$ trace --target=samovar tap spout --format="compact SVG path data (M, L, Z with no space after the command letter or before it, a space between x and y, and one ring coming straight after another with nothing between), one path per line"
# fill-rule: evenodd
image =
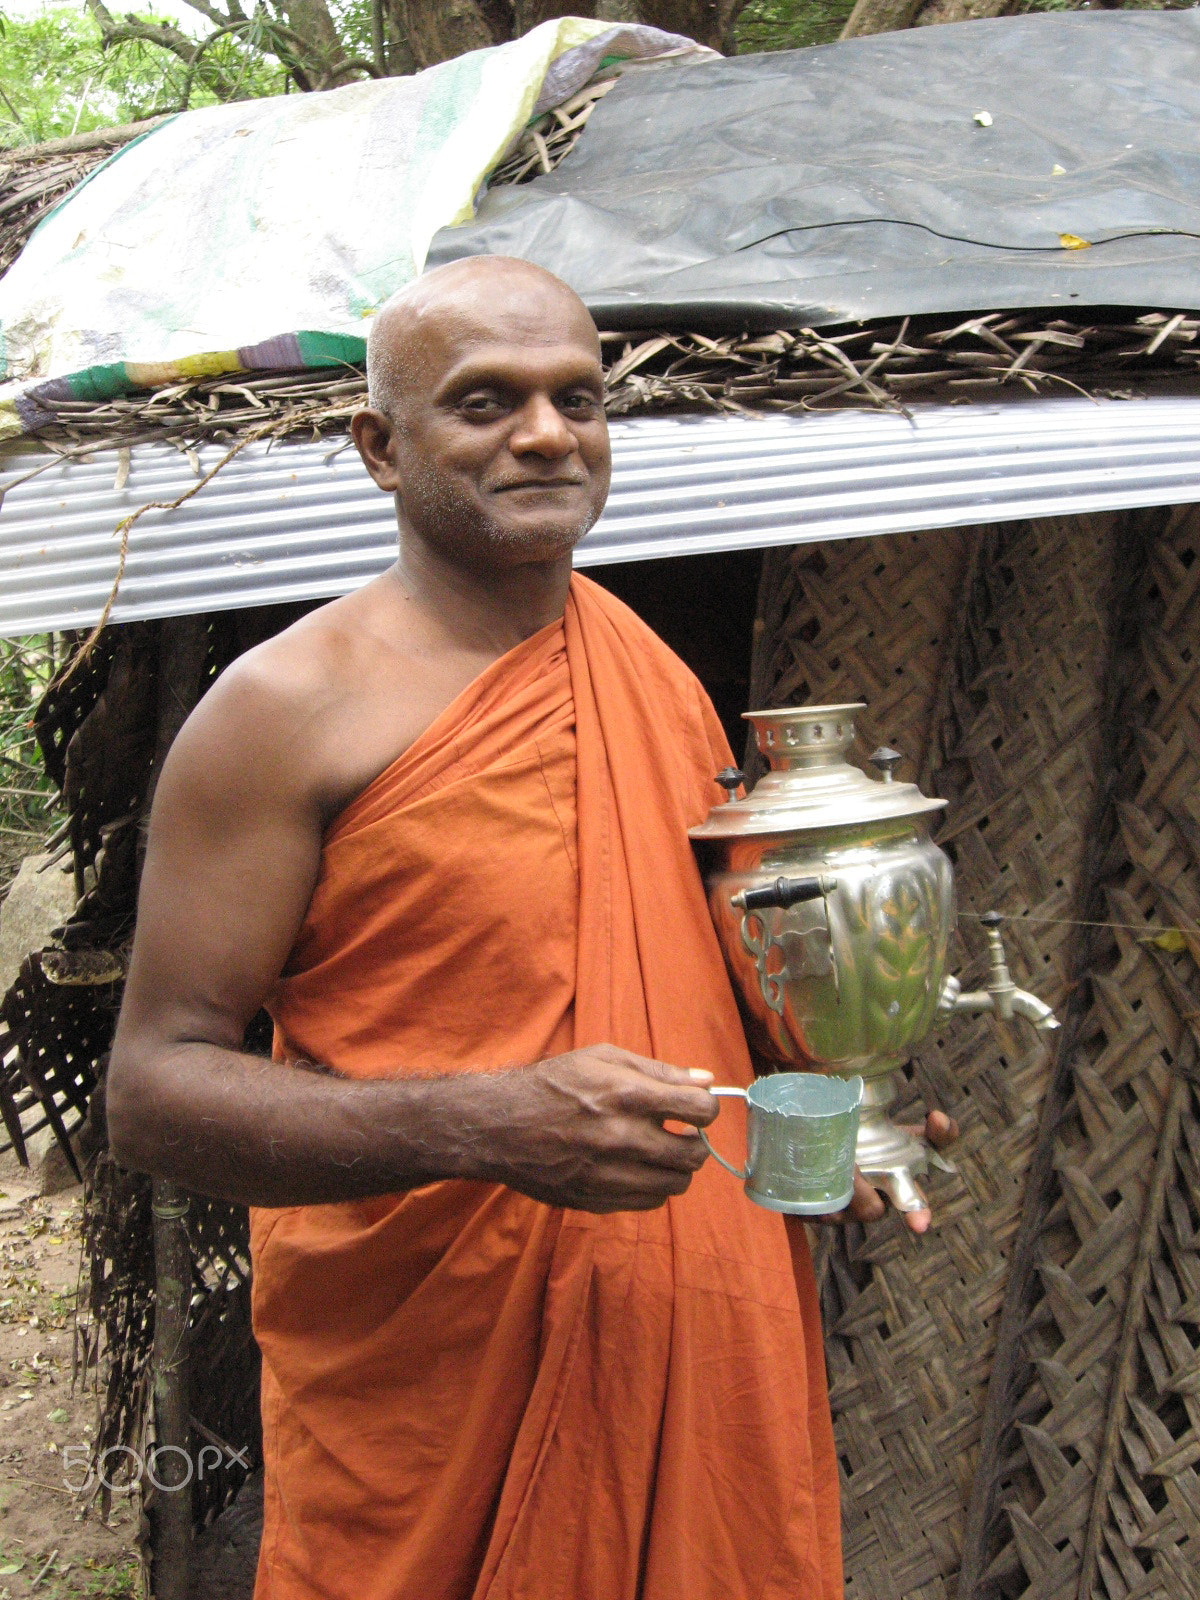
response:
M1058 1019L1050 1008L1036 996L1026 991L1016 989L1011 997L1012 1011L1028 1020L1039 1031L1046 1032L1058 1029L1061 1025Z
M980 917L988 941L989 973L987 991L963 991L958 979L950 975L944 980L936 1015L939 1020L957 1015L990 1012L1002 1021L1009 1021L1015 1016L1023 1017L1039 1031L1046 1032L1059 1028L1060 1024L1050 1007L1033 994L1018 988L1012 980L1000 933L1002 919L999 913L989 911Z

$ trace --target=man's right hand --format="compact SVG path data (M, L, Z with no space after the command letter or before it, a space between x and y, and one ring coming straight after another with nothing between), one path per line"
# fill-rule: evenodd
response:
M486 1106L486 1126L480 1124L477 1175L507 1185L549 1205L601 1213L654 1208L684 1191L708 1154L696 1130L714 1121L719 1103L707 1090L711 1073L678 1068L607 1045L576 1050L523 1069L472 1080ZM663 1128L667 1120L684 1126L680 1133Z

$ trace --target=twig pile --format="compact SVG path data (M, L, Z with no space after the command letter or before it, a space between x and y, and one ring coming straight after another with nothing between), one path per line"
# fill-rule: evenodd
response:
M174 443L186 450L205 442L234 443L252 433L257 437L318 436L346 432L350 415L367 401L365 372L354 366L281 372L270 372L178 382L161 388L95 402L83 399L39 400L41 417L29 436L62 452L79 446L89 451L154 441Z
M606 405L610 415L623 416L643 410L799 411L832 407L903 408L909 400L950 400L1015 390L1068 390L1102 396L1127 395L1146 379L1200 374L1200 316L1154 311L1133 319L1119 310L1085 325L1032 312L997 313L960 319L895 320L830 330L798 329L757 335L605 331ZM189 452L202 443L234 444L247 438L345 435L350 415L367 401L365 377L357 366L203 379L101 401L70 399L41 401L42 420L30 435L60 453L124 447L148 441L171 442Z
M617 416L645 408L795 411L836 406L875 406L900 410L908 399L966 399L1007 388L1039 392L1052 387L1105 395L1129 393L1129 385L1148 378L1200 373L1200 316L1156 311L1135 317L1119 309L1084 324L1029 311L949 318L893 319L840 328L787 330L712 338L699 333L639 335L637 341L616 333L602 335L613 357L607 371L608 411Z
M495 169L488 180L488 187L529 182L540 175L550 173L569 153L582 132L597 102L615 86L616 76L594 79L574 96L537 119L527 127L516 146Z
M150 129L158 119L150 119L141 123L101 130L32 146L0 151L0 276L12 265L41 219L87 175L121 147Z

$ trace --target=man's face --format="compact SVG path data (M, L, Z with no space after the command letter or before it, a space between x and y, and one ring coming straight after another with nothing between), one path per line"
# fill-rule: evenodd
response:
M492 293L467 294L424 314L414 334L402 341L408 364L400 385L389 457L395 465L397 503L402 522L427 542L474 564L516 565L550 560L569 552L598 517L609 489L611 461L603 404L603 381L595 331L585 311L566 293L532 281L500 279Z

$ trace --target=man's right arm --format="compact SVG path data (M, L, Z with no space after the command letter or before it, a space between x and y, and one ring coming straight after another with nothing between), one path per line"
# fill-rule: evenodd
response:
M322 706L271 682L268 668L237 664L188 720L164 767L153 806L130 971L109 1070L107 1104L112 1151L124 1164L173 1178L190 1189L264 1207L329 1202L403 1190L446 1177L501 1182L550 1204L600 1211L651 1207L684 1190L705 1154L696 1134L665 1132L664 1119L699 1127L711 1121L717 1104L693 1074L602 1045L517 1070L436 1078L393 1077L365 1082L263 1060L241 1051L245 1028L278 977L295 940L316 881L324 822L319 788L298 753L320 747Z

